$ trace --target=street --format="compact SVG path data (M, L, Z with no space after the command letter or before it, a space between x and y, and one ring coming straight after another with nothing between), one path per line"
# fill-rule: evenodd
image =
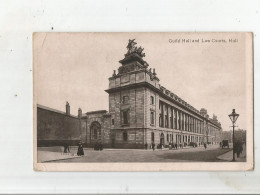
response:
M218 147L220 146L214 145L210 145L206 150L202 147L194 148L189 148L174 150L154 150L156 151L148 150L122 149L106 149L102 151L95 151L92 149L84 149L85 156L78 158L73 158L61 160L51 161L54 162L197 162L219 162L224 161L217 158L220 155L226 153L232 149L222 149ZM72 153L76 152L76 148L72 148L71 151Z

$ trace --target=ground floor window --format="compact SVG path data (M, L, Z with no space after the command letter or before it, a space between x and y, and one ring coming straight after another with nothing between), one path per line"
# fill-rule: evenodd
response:
M127 136L128 138L127 132L123 132L123 141L127 141Z
M162 132L160 135L160 144L163 145L164 145L164 134Z

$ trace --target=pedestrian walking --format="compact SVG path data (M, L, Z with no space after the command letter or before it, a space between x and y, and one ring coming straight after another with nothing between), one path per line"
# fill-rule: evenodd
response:
M152 146L153 152L155 149L155 145L153 141Z
M207 144L205 142L204 145L205 151L207 148Z
M148 148L148 144L146 142L145 145L144 144L146 151Z

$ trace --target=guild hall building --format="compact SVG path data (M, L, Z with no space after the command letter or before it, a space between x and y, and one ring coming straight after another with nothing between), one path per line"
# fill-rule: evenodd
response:
M69 103L66 104L66 112L62 112L39 105L37 105L37 134L38 146L51 145L57 145L64 141L74 144L81 140L86 147L91 147L98 142L102 142L104 147L113 148L143 148L146 143L150 149L152 142L156 145L161 144L166 147L170 144L174 143L187 145L191 142L196 142L198 145L203 143L216 144L220 142L220 137L222 129L220 123L215 115L211 119L204 108L197 110L183 99L161 85L159 78L154 69L149 68L149 64L143 59L145 56L141 47L137 47L135 40L129 40L125 57L119 61L121 65L113 74L109 79L109 87L105 90L109 95L109 111L103 110L87 112L83 114L80 108L77 116L71 116L69 109Z

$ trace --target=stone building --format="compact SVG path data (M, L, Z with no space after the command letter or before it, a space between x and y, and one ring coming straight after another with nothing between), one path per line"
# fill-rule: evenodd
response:
M219 142L219 133L221 129L221 125L218 121L215 115L212 120L207 113L207 110L203 108L199 111L169 90L160 85L159 79L154 69L148 69L149 65L143 58L145 55L141 47L136 47L134 40L129 40L128 50L124 58L120 61L121 65L118 70L118 74L114 71L113 76L109 78L109 87L106 91L109 95L109 113L111 116L111 127L110 129L111 139L115 147L139 148L143 148L146 143L150 146L153 141L157 145L158 144L169 145L169 143L176 143L185 145L194 142L200 143L204 142L213 143Z
M81 130L83 140L87 146L91 147L97 142L102 142L104 147L127 148L144 148L144 144L148 144L149 148L153 142L156 145L161 144L167 147L171 143L176 143L179 145L189 145L191 141L200 144L205 142L212 143L218 143L220 139L221 124L217 121L217 116L213 115L212 120L207 113L207 110L203 108L199 111L172 92L161 85L159 78L154 69L148 68L149 64L143 59L145 56L141 47L136 47L136 40L129 40L127 47L127 52L122 60L119 61L121 65L117 72L114 70L113 74L109 79L109 87L106 91L109 95L109 113L105 110L95 111L86 113L81 117L81 121L85 123L86 131ZM75 131L79 131L75 127Z

